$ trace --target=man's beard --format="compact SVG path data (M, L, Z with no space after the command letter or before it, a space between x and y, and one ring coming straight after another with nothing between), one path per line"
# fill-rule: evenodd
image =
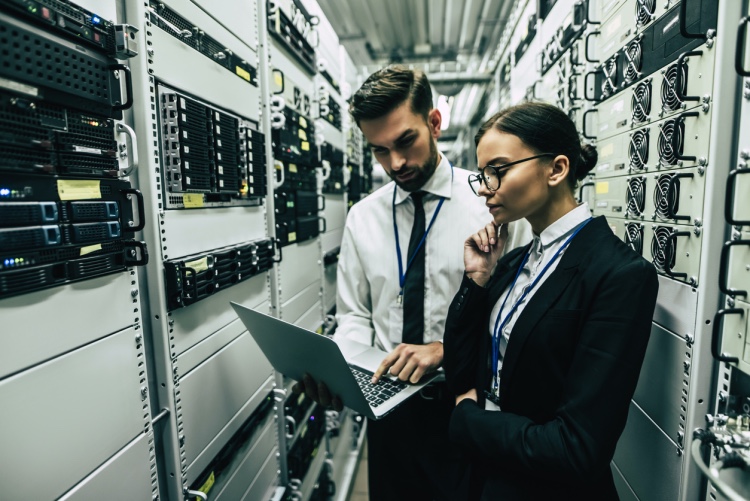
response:
M411 179L405 182L399 181L395 173L391 173L391 177L398 186L404 190L410 192L417 191L423 187L432 176L436 170L438 163L438 151L434 141L430 140L430 152L429 157L425 163L419 168L407 167L408 171L415 172L415 176Z

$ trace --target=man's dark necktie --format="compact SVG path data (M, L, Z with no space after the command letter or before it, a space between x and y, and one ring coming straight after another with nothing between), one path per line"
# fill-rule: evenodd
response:
M426 241L420 248L406 274L403 295L404 320L402 338L402 343L413 344L423 344L424 318L424 297ZM415 209L414 219L408 248L407 259L411 259L425 232L426 228L425 214L422 200L426 192L419 191L411 194Z

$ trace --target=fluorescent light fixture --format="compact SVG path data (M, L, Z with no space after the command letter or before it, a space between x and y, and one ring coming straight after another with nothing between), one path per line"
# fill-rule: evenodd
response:
M453 102L453 96L449 97L444 95L438 95L437 108L440 112L442 119L441 126L441 130L446 130L449 128L451 120L451 114Z

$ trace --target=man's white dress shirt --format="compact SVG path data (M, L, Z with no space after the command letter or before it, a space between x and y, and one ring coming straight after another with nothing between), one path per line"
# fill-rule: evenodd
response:
M339 258L337 280L337 337L344 337L391 351L400 341L400 332L391 332L391 311L400 291L392 206L395 188L396 219L403 267L406 268L407 254L414 215L414 206L409 192L403 190L392 181L353 206L347 217ZM483 198L475 196L468 184L469 171L452 166L443 154L434 174L421 190L427 192L423 202L428 227L441 197L446 199L426 239L425 278L425 313L424 344L442 340L449 306L461 283L464 271L463 248L466 239L492 220ZM530 228L524 220L510 225L506 252L529 241L531 237Z

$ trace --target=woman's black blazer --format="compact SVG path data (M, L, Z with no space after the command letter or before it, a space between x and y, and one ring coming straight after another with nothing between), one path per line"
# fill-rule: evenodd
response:
M465 399L454 409L450 425L450 438L468 452L474 464L482 499L584 499L609 500L617 497L609 464L626 420L648 342L658 288L655 268L615 236L604 217L598 217L585 226L569 245L556 268L528 301L511 332L501 371L500 401L502 413L483 410L483 393L490 381L490 314L495 303L512 280L528 247L511 251L500 262L486 289L465 278L450 307L444 340L444 365L449 388L456 396L477 387L481 404Z

